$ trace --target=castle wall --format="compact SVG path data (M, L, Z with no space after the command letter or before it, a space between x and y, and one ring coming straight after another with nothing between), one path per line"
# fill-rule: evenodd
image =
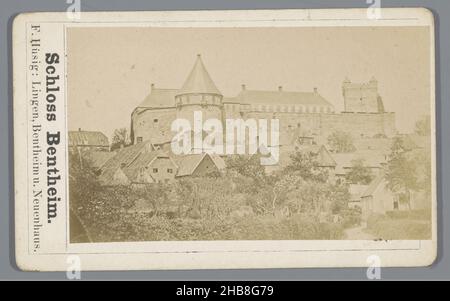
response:
M142 113L133 115L134 143L138 142L138 137L142 137L142 141L157 139L159 141L161 136L172 137L171 126L172 122L177 118L183 118L189 120L193 126L194 111L202 111L203 115L203 121L213 118L222 119L222 117L230 119L265 119L269 120L274 119L279 119L280 125L280 144L290 144L293 136L294 135L317 137L316 142L321 142L320 137L326 137L336 131L342 131L350 133L356 138L370 138L380 134L389 137L396 135L395 122L395 113L352 113L330 114L310 114L288 113L248 112L242 114L236 110L225 110L222 115L222 112L218 106L210 106L206 108L199 105L189 105L180 110L174 109L155 109L143 111Z
M379 134L385 135L388 137L395 135L395 114L393 113L374 114L368 113L344 113L340 114L323 114L321 117L321 136L327 136L337 130L351 133L354 137L363 138L372 137Z
M141 113L134 113L132 117L134 135L134 139L133 143L137 143L141 138L142 141L153 140L160 140L162 136L167 136L172 137L171 128L172 121L176 118L176 108L166 108L164 109L152 109L141 111Z
M395 113L385 113L381 114L369 113L353 113L331 114L302 114L280 113L271 114L269 113L249 112L244 118L253 118L257 119L264 118L270 119L275 118L279 119L280 123L280 140L281 144L291 143L293 135L310 136L316 137L316 142L322 143L326 140L320 138L326 137L336 131L342 131L350 133L356 138L366 137L365 138L373 137L377 135L385 135L392 138L396 133L395 122Z

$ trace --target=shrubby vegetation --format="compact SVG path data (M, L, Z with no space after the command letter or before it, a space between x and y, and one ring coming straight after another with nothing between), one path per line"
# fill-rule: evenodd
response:
M140 186L121 186L105 187L98 184L96 172L90 167L89 162L77 156L70 157L70 187L71 225L78 225L70 235L75 242L93 241L98 242L123 241L179 240L264 240L339 239L344 238L344 229L359 223L359 213L348 208L349 193L346 186L333 184L327 181L327 174L318 167L313 154L297 154L292 157L292 164L278 174L266 175L258 157L237 156L227 159L227 174L184 178L171 183Z
M393 212L387 215L372 215L367 222L367 232L372 234L375 238L379 238L385 240L396 240L400 239L405 240L426 240L430 239L431 229L430 216L430 212L426 210L422 210L418 211L413 211Z
M353 184L368 185L371 183L374 178L374 176L370 168L366 166L364 160L362 159L357 159L353 161L352 162L352 168L346 175L346 179L349 183Z
M339 153L350 153L355 151L356 149L354 145L354 142L353 138L350 133L342 131L336 131L331 134L327 138L330 149L334 152Z

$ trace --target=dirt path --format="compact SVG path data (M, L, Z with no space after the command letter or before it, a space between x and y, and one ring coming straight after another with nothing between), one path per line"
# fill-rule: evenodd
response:
M351 228L345 230L346 239L351 240L374 240L375 238L374 236L370 234L365 232L364 229L366 227L360 226L359 227Z

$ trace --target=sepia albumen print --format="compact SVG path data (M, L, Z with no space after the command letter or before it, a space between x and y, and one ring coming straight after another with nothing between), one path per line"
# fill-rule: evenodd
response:
M432 131L430 71L430 31L428 27L336 27L230 28L73 27L67 29L67 76L69 173L70 243L87 243L148 241L273 240L430 240L432 235Z

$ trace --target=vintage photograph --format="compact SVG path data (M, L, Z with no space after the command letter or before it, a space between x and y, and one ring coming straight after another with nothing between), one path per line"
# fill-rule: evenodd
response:
M434 119L431 80L431 27L409 26L239 27L191 28L132 26L101 27L97 25L66 28L67 98L70 243L173 241L348 240L432 240L432 178Z

